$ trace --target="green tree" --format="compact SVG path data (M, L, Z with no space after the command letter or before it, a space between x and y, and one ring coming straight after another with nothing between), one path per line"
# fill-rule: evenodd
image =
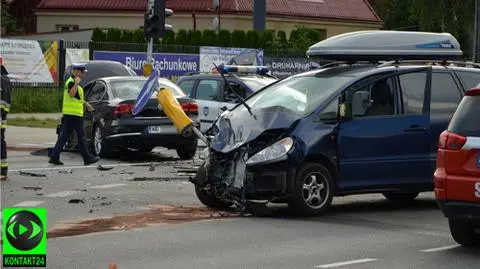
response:
M216 46L218 41L216 32L212 30L204 30L202 36L202 45L207 46Z
M175 43L179 45L188 45L188 35L187 31L182 29L183 30L179 30L176 36Z
M161 43L167 45L171 45L175 44L175 32L173 31L166 31L163 39Z
M230 47L232 44L231 35L230 31L226 30L220 30L218 36L218 46L225 47Z
M110 28L107 30L106 37L106 41L111 42L122 42L122 31L116 28Z
M266 49L266 48L270 48L275 45L275 31L273 30L267 30L262 32L260 40L260 47Z
M188 33L189 45L196 46L200 46L202 43L202 35L201 31L197 30L189 30Z
M139 29L138 29L133 32L133 42L136 43L145 43L146 41L144 36L144 32L143 28Z
M259 48L260 46L260 37L258 32L256 31L251 30L247 32L247 47L250 48Z
M1 0L1 27L4 28L5 26L6 31L10 33L15 32L19 32L23 31L23 28L19 27L18 27L16 19L12 16L9 10L9 6L6 0Z
M133 31L129 30L124 30L122 33L122 41L128 43L133 43L134 41L134 35Z
M232 46L234 47L243 48L247 47L246 40L246 35L244 31L238 30L234 30L232 33Z
M99 42L104 41L106 40L106 36L103 30L97 27L93 30L92 37L91 36L92 41L96 41Z

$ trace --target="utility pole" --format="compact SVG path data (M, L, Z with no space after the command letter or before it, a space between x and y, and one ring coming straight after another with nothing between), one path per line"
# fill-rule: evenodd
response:
M253 11L254 15L253 16L253 29L260 32L265 30L266 26L266 0L254 0L254 7Z
M472 52L472 61L475 62L480 62L480 0L476 0L475 3L475 19L474 28Z
M213 21L213 28L217 33L218 34L220 30L221 26L221 1L219 0L213 0L213 10L216 11L217 14L214 16Z

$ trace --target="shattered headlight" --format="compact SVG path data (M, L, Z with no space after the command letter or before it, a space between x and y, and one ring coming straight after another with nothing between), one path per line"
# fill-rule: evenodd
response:
M268 162L274 162L284 160L288 157L286 156L293 146L293 138L288 137L278 141L266 148L262 150L247 160L246 164L251 165L263 163Z

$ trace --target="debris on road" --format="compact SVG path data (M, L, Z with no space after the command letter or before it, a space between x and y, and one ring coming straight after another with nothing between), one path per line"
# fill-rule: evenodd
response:
M99 204L95 204L91 206L93 207L97 207L106 206L112 205L112 202L103 202Z
M63 170L59 171L59 173L64 174L73 174L73 170L71 169L69 170Z
M87 192L87 189L75 189L75 191Z
M113 166L109 167L107 167L102 165L98 165L97 168L97 170L102 171L108 171L114 169L114 168Z
M151 163L149 170L150 171L155 171L155 167L153 163Z
M27 190L31 190L35 191L42 190L42 187L27 186L24 186L23 189Z
M158 205L152 206L150 210L141 213L117 216L106 218L85 220L75 223L69 223L54 228L47 232L47 238L53 238L73 236L99 232L125 230L136 228L145 227L149 225L160 224L175 224L179 223L203 220L239 217L239 214L224 211L222 212L203 207L186 207L178 206ZM91 209L89 212L92 213Z
M20 171L19 174L23 176L36 177L47 177L46 174L34 173L30 172Z
M36 193L37 196L43 196L45 194L41 193Z
M67 202L73 204L77 204L81 203L84 204L85 202L85 200L83 199L72 199Z
M130 181L150 181L167 182L177 180L188 180L188 177L184 176L176 176L178 177L172 176L164 176L162 177L135 177L129 180Z

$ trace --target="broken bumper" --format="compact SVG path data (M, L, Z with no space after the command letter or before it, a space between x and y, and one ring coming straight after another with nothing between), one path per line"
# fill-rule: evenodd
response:
M247 167L245 186L246 195L247 200L266 200L270 201L283 198L287 196L292 186L293 180L295 177L295 168L287 161L283 161L278 163L261 165L257 165L253 167Z

